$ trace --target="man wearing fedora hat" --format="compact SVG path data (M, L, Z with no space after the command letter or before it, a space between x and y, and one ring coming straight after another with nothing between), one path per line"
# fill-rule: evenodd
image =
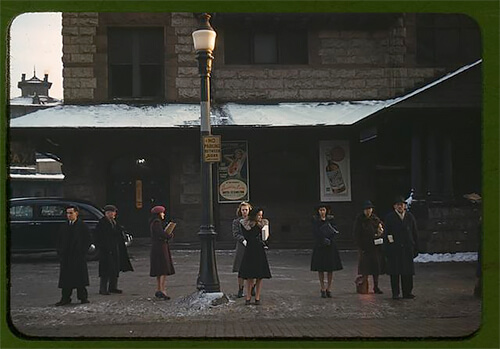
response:
M106 205L104 208L105 217L101 218L96 227L95 234L96 245L99 250L99 270L100 284L99 293L103 295L108 295L111 293L122 293L122 290L118 289L118 277L120 271L134 271L130 262L123 237L123 227L116 222L117 208L113 205Z
M400 279L401 281L402 298L406 299L412 299L416 297L412 294L413 284L413 276L415 272L413 260L418 254L418 231L415 217L406 210L406 203L403 197L399 197L394 200L393 205L394 210L387 215L385 219L385 232L384 243L387 260L387 272L390 276L391 281L392 299L400 299Z

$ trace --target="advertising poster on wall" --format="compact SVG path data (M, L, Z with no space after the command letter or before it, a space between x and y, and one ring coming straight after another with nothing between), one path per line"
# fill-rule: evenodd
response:
M351 201L350 157L349 141L320 141L319 147L320 161L320 198L322 202L343 201Z
M244 201L249 201L248 159L247 141L222 141L222 158L218 165L218 203L232 203Z

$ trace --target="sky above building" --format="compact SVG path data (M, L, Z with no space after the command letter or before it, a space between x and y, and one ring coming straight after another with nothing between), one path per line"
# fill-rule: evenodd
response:
M63 99L62 73L62 37L61 33L62 25L62 18L61 13L41 13L24 13L13 19L9 33L10 37L9 50L10 80L10 98L14 98L21 95L21 91L17 86L22 74L26 73L26 79L33 77L34 69L36 72L36 76L43 81L44 74L49 74L49 81L53 83L48 95L58 99Z

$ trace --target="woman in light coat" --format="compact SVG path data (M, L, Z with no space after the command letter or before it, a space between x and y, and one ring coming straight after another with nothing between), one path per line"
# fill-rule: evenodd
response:
M245 249L247 243L241 229L240 219L247 219L249 213L252 208L251 204L243 201L239 205L236 212L237 216L232 222L232 232L233 236L236 241L236 245L235 256L232 271L237 273L239 271L241 263ZM237 297L242 298L244 294L244 279L239 277L238 278L238 292Z

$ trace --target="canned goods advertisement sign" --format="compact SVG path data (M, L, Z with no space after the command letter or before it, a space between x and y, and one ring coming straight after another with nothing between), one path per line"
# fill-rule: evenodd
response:
M218 203L231 203L245 201L249 201L248 159L247 141L222 141L222 156L221 160L218 164Z
M321 141L319 145L320 162L320 199L322 202L341 201L351 201L350 156L349 141Z

